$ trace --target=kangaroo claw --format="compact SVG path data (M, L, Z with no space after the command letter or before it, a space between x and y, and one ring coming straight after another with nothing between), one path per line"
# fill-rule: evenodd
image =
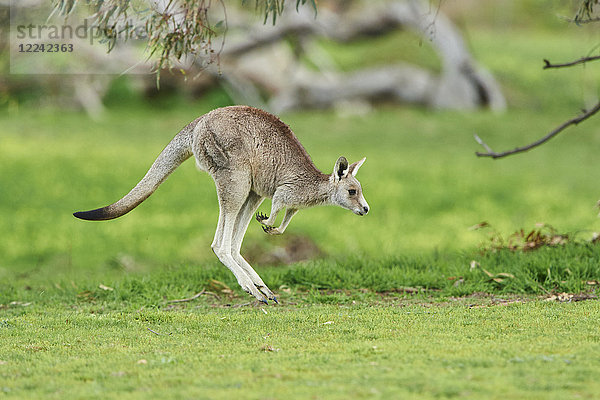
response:
M262 225L262 229L263 229L265 233L269 233L275 228L272 226Z
M281 230L280 232L279 229L273 226L266 225L262 225L262 227L265 233L272 235L279 235L281 234Z
M245 285L241 283L240 282L240 286L242 286L242 289L249 294L254 297L261 302L268 304L267 300L267 296L253 284L249 282L251 284Z
M259 211L256 215L256 217L257 221L261 223L269 217Z
M277 303L278 303L277 299L273 293L271 291L265 284L265 286L259 285L255 285L262 294L270 300L272 300Z

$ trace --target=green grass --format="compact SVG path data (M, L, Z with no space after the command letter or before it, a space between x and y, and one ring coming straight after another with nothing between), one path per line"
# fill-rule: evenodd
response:
M208 102L145 107L138 97L121 106L114 102L122 88L115 86L110 110L97 122L77 113L13 108L0 115L0 394L10 398L395 398L593 398L598 391L598 301L559 304L540 300L550 294L564 292L594 295L600 276L600 247L588 241L600 227L595 204L600 196L597 156L600 140L594 120L570 129L532 153L496 161L475 158L474 132L498 150L530 142L576 114L590 95L597 95L592 66L571 73L541 70L542 58L560 61L577 57L592 44L585 31L558 29L550 23L529 26L519 19L513 29L506 29L501 21L486 25L467 20L469 42L476 57L498 77L510 101L507 113L428 111L407 107L382 106L368 114L348 117L329 111L283 114L320 169L329 171L340 154L352 161L368 157L358 176L372 211L362 219L342 209L322 207L299 212L282 238L267 237L256 222L250 224L242 252L254 256L278 250L291 235L309 238L323 251L321 258L289 265L252 264L281 300L281 306L257 306L239 289L232 274L216 260L210 248L218 213L213 181L187 161L148 200L127 216L110 222L90 223L74 219L71 212L102 206L117 200L141 178L158 153L183 125L227 99L216 92ZM409 60L436 69L427 49L393 35L372 44L362 42L349 49L323 44L343 70L382 63L381 54L404 52ZM505 238L518 229L532 230L541 221L576 239L564 246L546 247L530 252L480 252L490 232L468 228L485 220ZM188 298L203 289L207 291L195 301L174 304L171 300ZM499 299L525 299L523 304L498 305Z
M283 304L304 304L325 303L346 304L356 301L369 303L380 299L380 295L396 297L409 292L407 299L438 300L484 292L499 295L541 296L563 292L592 294L600 276L600 248L595 245L570 244L565 246L541 249L531 253L503 251L481 254L476 252L415 256L399 256L382 259L356 256L342 259L322 259L290 266L256 267L268 286L274 290ZM65 271L53 278L41 279L31 272L4 279L0 286L0 305L13 302L39 304L53 304L58 307L68 307L73 304L89 302L110 310L137 309L141 307L164 308L170 304L168 300L187 298L204 288L226 297L215 303L221 305L227 303L243 303L252 301L238 286L232 274L216 261L203 266L188 264L168 266L143 274L138 271L128 271L116 261L113 269L90 271L90 276L77 279L77 274L68 277Z
M185 309L172 312L157 310L86 312L34 306L26 313L14 310L0 320L0 330L4 341L0 369L0 390L6 398L61 398L141 399L150 397L231 399L298 398L311 397L333 399L362 398L457 398L536 399L593 398L600 388L597 378L600 348L597 324L600 313L596 303L575 304L528 303L502 307L469 309L462 306L407 306L372 307L361 305L351 306L273 307L266 309Z

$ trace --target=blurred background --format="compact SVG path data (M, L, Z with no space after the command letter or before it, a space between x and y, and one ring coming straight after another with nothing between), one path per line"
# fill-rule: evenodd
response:
M214 92L224 92L231 102L251 104L277 112L300 109L342 107L347 103L361 104L361 110L374 103L393 102L445 109L505 109L507 87L498 86L498 71L489 71L495 66L482 64L482 53L475 44L482 32L493 32L502 36L507 55L515 53L508 46L525 41L524 37L510 38L511 33L524 29L555 30L558 36L576 36L582 52L593 51L595 26L569 23L583 1L573 0L551 8L537 1L493 3L442 1L326 1L319 5L318 11L307 5L294 9L292 0L274 22L263 17L266 11L246 5L219 3L207 9L213 22L210 48L196 48L196 53L178 58L170 68L161 70L160 88L152 71L157 57L144 52L149 40L118 40L114 44L96 36L94 45L89 45L89 37L78 41L81 25L93 10L80 5L66 18L49 3L38 0L29 0L13 4L0 4L0 12L4 28L1 45L4 51L1 102L4 107L60 105L72 109L83 109L94 117L113 101L153 101L171 96L187 101L202 99ZM28 32L28 41L19 41L13 34L15 43L41 44L47 38L56 39L49 27L70 25L76 33L63 43L75 43L75 56L60 58L48 53L41 58L31 52L10 51L9 30L11 18L13 27L21 26L20 33ZM130 0L133 15L140 15L130 23L143 23L147 9ZM555 47L568 51L554 37Z
M36 57L10 49L10 2L1 2L0 77L0 279L22 281L35 276L51 279L104 274L144 273L165 265L218 263L209 249L219 213L212 179L196 171L192 162L185 163L153 196L129 215L107 223L88 223L74 219L70 213L111 204L135 185L167 142L190 121L214 108L234 104L249 104L274 112L290 125L322 171L329 172L340 154L352 161L368 157L358 176L372 210L364 219L340 209L320 208L300 212L282 238L267 237L257 223L250 225L242 252L258 265L277 265L324 257L341 258L356 254L375 258L477 250L487 233L468 228L485 221L503 235L544 222L587 241L599 229L595 205L600 195L596 165L600 135L595 117L531 152L499 160L477 158L474 153L482 150L472 136L476 133L497 151L530 143L598 101L598 67L591 63L567 69L542 70L544 58L557 63L597 54L600 37L597 24L570 23L582 1L566 1L554 4L542 1L319 1L317 14L307 3L297 8L290 2L274 24L250 3L212 7L215 34L211 52L188 58L160 71L159 85L144 52L144 40L119 42L108 59L104 42L72 57ZM42 1L30 0L13 4L13 21L32 7L45 7ZM118 72L87 74L86 70L106 63ZM260 209L269 212L268 201Z

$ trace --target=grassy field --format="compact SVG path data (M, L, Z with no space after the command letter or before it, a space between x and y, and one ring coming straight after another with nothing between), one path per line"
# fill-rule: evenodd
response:
M5 398L85 399L198 398L222 399L319 398L327 399L370 398L454 398L539 399L594 398L600 388L597 378L600 344L597 323L600 313L595 302L573 304L519 304L502 307L470 309L463 306L374 306L356 305L350 306L270 307L266 309L198 309L119 311L104 313L34 306L25 313L13 313L0 324L3 341L0 390Z
M125 217L110 222L90 223L74 219L71 212L99 207L115 201L138 182L161 149L189 120L229 101L218 93L209 101L168 107L135 103L117 107L118 94L109 103L114 105L98 122L78 113L22 108L0 113L0 395L9 398L308 398L594 398L600 388L596 378L599 372L598 301L574 302L595 296L600 277L600 246L589 241L600 228L596 203L600 196L600 172L595 168L600 140L594 120L572 129L532 153L498 161L476 158L475 132L498 150L530 142L576 114L588 98L597 95L592 68L541 72L542 58L560 61L578 57L594 44L587 32L547 25L476 24L472 20L466 34L477 58L495 73L507 94L510 109L506 113L433 111L384 105L362 116L323 110L283 115L322 171L330 171L337 157L344 154L350 161L368 157L358 176L372 211L362 218L339 208L323 207L299 212L282 238L266 236L256 221L251 223L242 251L281 300L280 306L260 306L238 288L234 277L216 260L210 248L218 213L213 181L187 161L148 200ZM382 47L393 53L399 37L392 36L375 45L358 44L350 50L323 43L343 69L355 69L357 59L376 64ZM560 237L568 243L526 252L497 248L519 230L539 230L548 240ZM286 264L273 257L296 243L311 243L310 261ZM402 43L415 62L436 67L432 61L418 61L431 51ZM563 303L544 299L567 291ZM469 229L485 221L492 227ZM196 299L174 303L200 293Z

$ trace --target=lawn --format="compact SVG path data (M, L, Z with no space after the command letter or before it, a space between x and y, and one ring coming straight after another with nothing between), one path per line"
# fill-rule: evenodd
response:
M537 302L487 308L468 308L463 305L442 305L426 308L421 305L406 306L399 302L385 306L367 305L325 305L230 309L187 308L169 311L152 309L127 312L96 312L86 307L82 310L35 306L24 313L15 310L0 321L3 343L0 388L5 398L100 398L104 399L193 398L227 399L314 398L332 399L365 398L454 398L537 399L594 398L600 388L597 378L600 347L597 325L600 311L595 303L547 304Z
M192 119L229 101L217 92L209 101L163 106L133 102L118 106L118 93L113 95L108 112L96 121L76 112L23 108L0 113L0 393L7 398L331 398L594 398L598 392L600 308L595 298L600 278L600 246L590 241L600 227L595 204L600 197L600 171L595 168L600 140L594 120L570 129L535 151L503 160L477 159L474 132L498 150L529 143L576 114L590 93L590 68L573 71L541 71L543 57L558 61L577 57L592 45L585 31L516 24L511 31L499 25L467 24L470 44L476 57L497 76L508 97L509 109L505 113L440 111L383 105L362 116L323 110L282 114L321 170L329 172L340 154L352 161L368 157L358 176L372 211L362 218L340 208L324 207L300 211L282 237L266 236L256 221L250 224L242 251L280 299L280 305L261 306L240 290L232 274L216 260L210 248L218 213L213 181L187 161L145 202L129 214L114 221L95 223L76 220L71 213L111 204L132 188L175 133ZM567 243L526 251L505 249L507 244L524 244L511 234L522 229L526 236L532 230ZM274 256L295 243L309 243L308 260L289 264ZM346 70L356 66L350 51L323 44ZM352 51L369 60L373 47L360 44ZM394 35L377 46L393 48ZM561 302L544 300L565 291ZM412 58L419 58L419 49L412 46ZM472 230L484 221L491 226ZM268 214L268 201L260 209Z

